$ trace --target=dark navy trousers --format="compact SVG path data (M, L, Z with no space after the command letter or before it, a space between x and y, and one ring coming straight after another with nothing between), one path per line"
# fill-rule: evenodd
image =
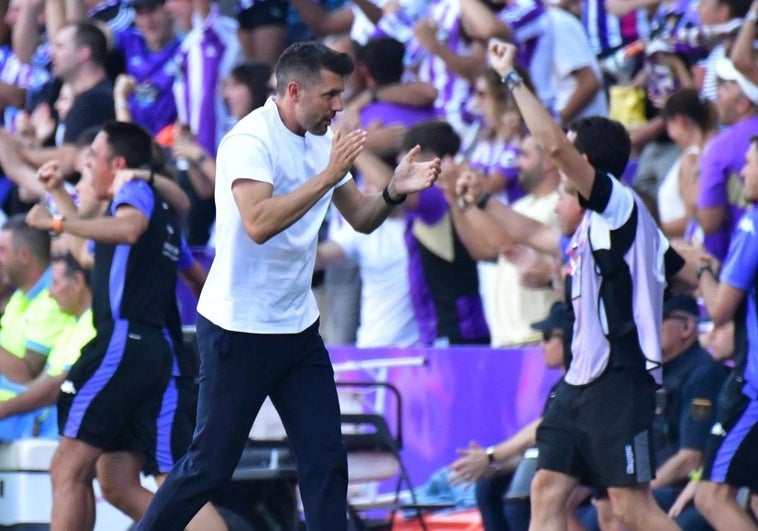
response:
M318 321L299 334L253 334L227 331L198 315L197 333L201 362L197 424L193 441L184 457L178 461L156 494L136 529L140 531L182 531L195 514L232 475L246 443L251 426L266 396L270 397L281 417L296 458L300 490L308 531L339 531L347 529L346 512L347 468L346 451L341 434L340 412L332 367L324 344L318 333Z

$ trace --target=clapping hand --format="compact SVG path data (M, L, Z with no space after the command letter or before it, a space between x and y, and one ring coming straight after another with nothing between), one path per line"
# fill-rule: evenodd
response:
M356 130L346 134L339 129L334 133L329 161L325 171L332 176L333 184L338 182L345 176L352 166L355 160L364 148L366 141L366 132L362 130Z
M451 472L449 482L453 485L463 484L469 485L490 474L494 470L490 466L489 459L484 449L475 442L473 440L466 449L462 449L456 450L460 457L448 467Z
M471 170L463 172L456 182L455 188L455 192L461 206L477 203L485 193L481 177L477 172Z
M456 193L456 184L461 170L452 157L448 156L443 158L441 165L441 171L436 185L443 191L447 203L451 206L455 205L458 199Z
M388 191L392 197L397 197L424 190L432 186L439 176L441 169L441 162L439 158L434 158L433 160L425 162L415 162L414 160L421 151L421 147L417 145L408 152L397 167L388 186Z

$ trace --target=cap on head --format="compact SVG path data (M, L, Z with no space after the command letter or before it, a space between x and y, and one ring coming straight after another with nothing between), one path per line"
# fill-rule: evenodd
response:
M530 325L533 329L540 331L548 331L556 329L564 330L570 322L570 317L567 305L563 302L560 301L553 304L547 317L540 321L535 322Z
M679 294L673 296L663 304L663 314L664 318L672 315L676 313L689 315L696 319L700 317L700 309L697 302L693 296L686 294Z
M736 82L744 94L754 105L758 105L758 86L736 69L731 60L725 57L719 60L716 64L716 74L719 79Z

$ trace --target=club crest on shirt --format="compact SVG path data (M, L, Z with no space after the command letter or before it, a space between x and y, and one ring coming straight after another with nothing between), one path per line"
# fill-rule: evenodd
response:
M751 235L755 235L755 232L753 220L750 216L743 216L739 223L738 228L739 230L747 233Z

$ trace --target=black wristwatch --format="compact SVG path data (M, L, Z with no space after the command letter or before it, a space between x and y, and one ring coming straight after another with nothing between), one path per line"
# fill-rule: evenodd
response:
M697 268L696 272L696 276L698 280L701 278L704 273L708 272L716 280L716 276L715 272L710 264L706 264Z
M389 194L387 185L382 192L382 197L385 203L389 206L396 206L402 204L406 199L407 195L402 195L397 199L393 199Z
M495 460L494 456L495 448L494 446L490 446L486 448L485 452L487 456L489 466L493 466L495 464Z
M491 194L487 193L486 193L476 201L476 206L480 209L484 210L485 209L487 204L491 197Z

